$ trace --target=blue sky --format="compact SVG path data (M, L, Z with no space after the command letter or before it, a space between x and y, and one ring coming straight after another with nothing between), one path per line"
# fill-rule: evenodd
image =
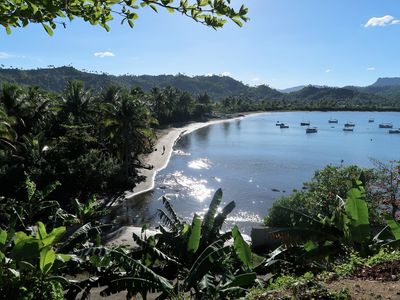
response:
M335 86L354 85L369 85L379 77L400 76L400 6L397 0L241 0L234 0L234 4L243 3L249 8L250 21L241 28L232 23L217 31L198 24L181 15L164 12L155 13L150 9L141 9L134 30L125 25L121 26L117 21L111 24L111 31L107 33L102 27L95 27L78 20L69 23L66 30L60 26L50 38L39 25L31 25L23 29L14 29L10 36L0 30L0 65L28 68L45 67L49 65L61 66L70 64L79 69L103 71L113 74L172 74L183 73L189 75L216 74L226 74L249 85L266 84L276 88L284 88L304 84L315 84Z

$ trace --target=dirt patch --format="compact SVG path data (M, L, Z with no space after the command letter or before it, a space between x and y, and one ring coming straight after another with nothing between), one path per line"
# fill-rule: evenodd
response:
M347 288L350 294L352 299L367 300L385 299L390 300L400 300L400 282L396 281L386 282L369 280L353 279L343 279L336 281L326 284L327 290L335 291L339 291L343 289L343 288Z
M400 279L399 274L400 276L400 261L391 261L377 264L371 267L369 266L365 266L356 272L355 277L372 280L387 281L394 281Z

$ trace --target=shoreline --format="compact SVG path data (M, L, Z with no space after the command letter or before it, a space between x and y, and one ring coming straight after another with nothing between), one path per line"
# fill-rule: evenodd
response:
M165 129L157 130L157 139L154 148L156 149L152 152L139 157L143 164L154 166L150 169L142 168L138 169L138 175L146 178L137 184L132 190L125 191L124 200L130 199L138 195L154 189L155 185L155 177L157 173L167 167L173 152L173 148L178 140L183 136L199 129L216 124L238 120L251 116L261 114L266 114L270 112L246 112L240 113L233 114L219 118L210 118L209 120L202 122L193 122L187 123L182 126L172 126ZM165 152L163 150L165 146Z

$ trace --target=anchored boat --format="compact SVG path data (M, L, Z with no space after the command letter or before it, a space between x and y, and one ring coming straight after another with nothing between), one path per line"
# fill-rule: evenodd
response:
M379 123L379 128L393 128L393 124L391 123L381 123L380 125Z
M389 134L400 134L400 128L398 129L393 129L389 130Z
M309 126L310 125L310 121L303 121L299 124L302 126Z
M309 127L311 128L307 128L306 131L307 135L309 133L317 133L317 128L315 127Z
M337 119L336 119L329 119L328 123L336 123L337 125L338 121Z
M354 127L355 125L355 123L353 122L348 122L343 125L346 127Z

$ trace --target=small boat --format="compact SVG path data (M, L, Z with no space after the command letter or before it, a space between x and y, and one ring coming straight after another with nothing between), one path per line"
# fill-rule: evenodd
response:
M389 134L400 134L400 128L396 129L393 129L389 130Z
M369 123L373 123L374 121L373 117L372 119L371 117L368 121Z
M337 119L336 119L329 119L328 123L336 123L337 125L338 121Z
M354 130L354 128L352 127L347 127L343 128L343 131L348 132L353 132Z
M289 125L282 123L280 124L280 128L289 128Z
M306 131L307 135L309 133L317 133L317 128L315 127L310 127L312 128L307 128Z
M352 122L348 122L343 125L346 127L354 127L355 125L356 124Z
M309 126L310 125L310 121L303 121L299 124L302 126Z
M276 122L276 126L281 126L281 124L284 124L278 121Z
M379 123L379 128L393 128L393 124L391 123L381 123L380 125Z

